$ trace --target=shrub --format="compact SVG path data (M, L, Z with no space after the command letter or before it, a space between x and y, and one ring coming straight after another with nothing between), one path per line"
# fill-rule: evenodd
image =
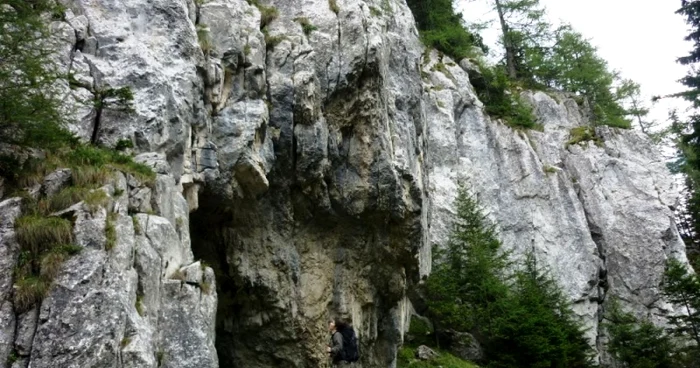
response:
M603 145L602 139L597 135L594 128L589 126L584 126L582 127L572 128L570 132L570 139L566 144L568 148L568 146L578 144L584 142L591 141L595 143L599 147Z
M426 361L418 360L416 357L416 351L415 347L405 346L399 350L397 360L397 368L428 368L432 367L439 368L437 367L454 368L479 368L474 364L456 357L444 351L436 350L439 355L435 360Z
M408 0L407 2L414 15L423 43L429 48L434 48L455 59L460 60L471 55L474 47L479 47L486 51L486 49L480 36L469 32L463 25L463 20L461 16L454 11L452 0L436 0L429 2L422 0Z
M115 148L117 151L121 151L125 150L129 148L133 148L134 146L133 141L130 139L121 139L116 143Z

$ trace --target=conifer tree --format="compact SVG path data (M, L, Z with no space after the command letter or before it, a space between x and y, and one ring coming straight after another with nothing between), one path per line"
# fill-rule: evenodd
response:
M669 336L664 332L663 328L657 327L648 320L639 321L633 314L623 312L617 300L609 302L609 310L605 316L606 320L604 325L610 337L608 345L609 352L619 361L629 368L673 368L681 366L675 357L677 348Z
M58 68L52 62L53 49L49 41L50 36L47 24L52 18L62 18L62 9L52 0L0 0L0 57L0 142L37 147L55 146L69 139L69 135L64 128L64 120L59 108L61 103L55 89L56 83L62 76L57 72Z
M436 250L433 271L424 284L429 314L439 330L442 326L459 331L469 332L477 336L484 347L489 367L591 367L591 350L584 336L582 328L576 321L566 299L551 276L537 265L534 255L530 253L519 267L511 261L511 254L503 250L493 225L486 220L477 203L465 190L461 189L455 202L456 214L450 238L443 250Z

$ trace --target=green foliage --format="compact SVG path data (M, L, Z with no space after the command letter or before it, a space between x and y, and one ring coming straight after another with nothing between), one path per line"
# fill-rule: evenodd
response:
M265 29L268 25L278 18L279 14L278 10L274 7L262 5L259 0L247 0L249 4L257 7L261 14L261 18L260 27L261 30Z
M14 303L17 312L23 312L29 309L43 298L48 290L53 279L59 271L64 261L69 257L78 253L82 248L71 244L72 238L72 224L67 220L55 217L44 217L34 214L30 214L18 218L15 223L16 239L20 246L19 258L14 271L15 288Z
M528 254L525 260L516 266L510 259L510 254L502 250L493 226L487 223L476 202L463 189L459 192L456 202L456 217L449 241L443 250L436 249L433 272L425 282L425 291L429 314L437 325L468 332L480 337L490 367L591 367L591 350L584 336L582 327L577 323L568 303L552 277L537 264L533 254Z
M276 46L284 40L287 38L285 36L277 35L270 35L268 30L266 29L265 29L261 32L263 33L267 51L273 50Z
M478 368L478 366L470 362L461 359L443 351L435 351L440 355L434 360L426 361L418 360L416 357L416 348L405 346L399 350L397 358L397 368L428 368L433 367L437 368L441 367L448 368Z
M312 32L318 29L317 27L312 24L308 18L304 17L298 17L294 19L294 21L300 24L305 35L309 36Z
M43 16L49 14L61 14L63 9L52 0L0 0L0 61L0 127L0 142L39 148L52 148L73 140L70 133L64 129L66 121L61 112L61 102L56 83L66 77L59 73L60 68L53 62L52 56L55 51L50 41L50 33Z
M461 15L456 13L453 6L453 0L407 0L408 5L412 11L417 23L423 43L429 48L434 48L457 60L473 55L473 47L479 47L485 51L487 51L480 36L470 32L464 27Z
M143 317L145 314L143 303L143 295L139 294L137 294L137 297L135 303L135 310L136 308L138 314Z
M544 166L543 167L543 171L548 174L553 174L557 173L557 169L551 166L547 165L546 165Z
M673 259L668 261L664 274L663 291L669 302L682 306L687 314L682 315L670 316L669 319L670 324L674 326L672 330L675 335L688 337L698 344L700 344L700 280L696 273L690 273L683 264Z
M413 345L419 345L423 344L428 345L435 341L434 330L426 320L415 316L411 317L409 332L408 330L408 336L411 338L410 343Z
M213 48L213 44L209 28L206 25L198 24L196 28L198 41L200 47L205 55L207 55L211 52Z
M135 147L134 146L133 141L130 139L120 139L116 144L115 146L115 150L119 151L123 151L127 149Z
M136 235L142 235L143 232L140 224L136 216L134 216L136 215L132 216L132 221L134 229Z
M570 129L570 138L566 145L568 146L578 144L584 142L590 141L594 142L598 146L602 146L603 143L601 138L597 135L594 128L589 126L583 126Z
M492 68L480 65L481 76L472 81L480 101L484 104L487 114L493 117L502 119L510 126L514 128L532 129L541 130L542 128L536 121L531 108L522 101L516 94L515 90L502 67L498 66Z
M54 245L71 243L72 239L72 224L67 220L56 217L45 217L34 215L21 216L16 220L15 225L16 238L22 249L27 250L38 256L49 247Z
M427 302L431 314L442 325L448 325L459 331L488 330L499 307L496 302L505 299L508 293L508 288L501 271L509 267L508 254L502 251L493 226L487 223L476 202L465 190L461 188L456 201L456 216L448 243L444 249L435 249L433 271L425 283Z
M670 337L648 320L640 321L632 314L623 312L618 301L614 300L609 303L610 308L606 314L604 326L610 335L608 350L616 359L623 363L629 368L662 368L681 367L674 357L677 349Z
M114 223L117 218L117 214L113 212L109 212L106 217L105 230L106 240L105 247L107 251L111 250L115 247L117 239L116 228Z
M484 347L491 364L489 366L500 367L592 367L593 352L584 336L584 330L574 315L566 298L561 291L554 278L547 272L537 265L536 259L533 253L528 253L523 265L517 271L514 285L511 289L512 293L509 298L501 303L502 313L495 316L490 336Z

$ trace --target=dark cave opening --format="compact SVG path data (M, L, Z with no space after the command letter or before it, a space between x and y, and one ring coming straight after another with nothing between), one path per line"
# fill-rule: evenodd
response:
M231 227L231 213L220 206L221 201L205 192L200 193L199 208L190 215L190 229L192 250L196 259L201 259L214 270L216 277L216 289L218 300L216 323L216 346L220 367L240 367L235 362L232 352L235 345L234 332L229 322L231 317L240 314L242 306L238 302L238 292L242 287L231 275L227 252L234 233Z

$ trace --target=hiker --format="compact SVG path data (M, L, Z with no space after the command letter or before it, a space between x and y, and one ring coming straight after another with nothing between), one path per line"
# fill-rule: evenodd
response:
M326 348L332 360L333 367L342 366L351 366L353 362L357 361L359 357L356 337L352 326L338 319L334 319L329 322L329 330L331 333L331 344Z

